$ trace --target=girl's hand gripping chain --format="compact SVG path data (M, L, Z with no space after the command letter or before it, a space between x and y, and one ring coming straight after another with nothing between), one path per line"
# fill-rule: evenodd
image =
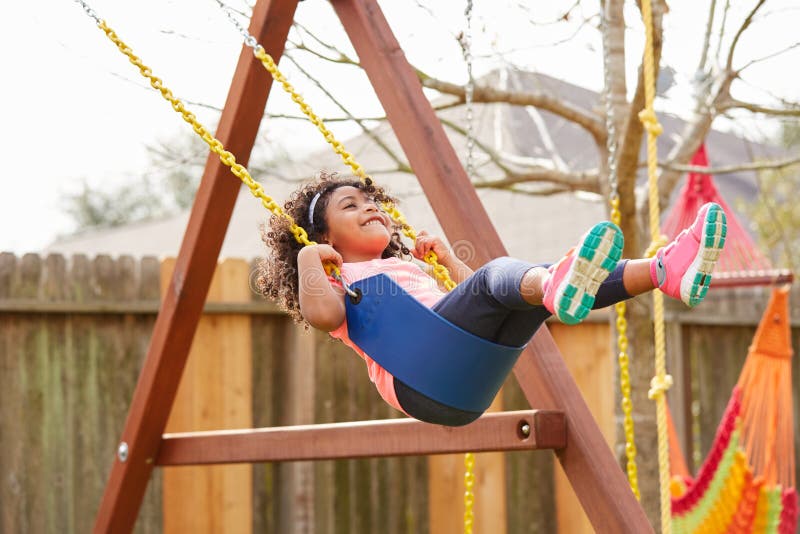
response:
M420 260L424 260L424 258L429 251L433 251L437 256L440 263L444 264L448 261L450 253L449 247L444 243L440 237L428 234L424 229L418 233L415 243L415 248L411 251L413 256Z

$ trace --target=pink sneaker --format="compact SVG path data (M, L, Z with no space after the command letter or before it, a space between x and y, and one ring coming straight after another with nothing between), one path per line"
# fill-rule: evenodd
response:
M548 269L551 274L543 283L544 306L562 322L566 324L576 324L582 321L589 313L594 303L596 294L601 284L615 268L621 256L624 242L621 230L612 222L601 222L594 226L582 237L581 241L558 262Z
M695 306L703 300L709 288L716 263L723 248L726 236L726 215L717 203L707 203L701 207L693 224L682 232L668 245L658 250L650 266L651 279L654 285L673 298L681 300L690 307Z

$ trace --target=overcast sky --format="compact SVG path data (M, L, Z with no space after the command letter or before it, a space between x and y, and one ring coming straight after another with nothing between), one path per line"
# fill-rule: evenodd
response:
M0 201L0 251L35 252L71 228L60 201L65 194L77 191L84 180L94 187L110 187L134 179L146 162L146 145L175 138L188 128L107 39L77 3L67 0L6 3L0 22L0 46L2 125L0 144L4 160ZM212 0L140 0L136 2L97 0L90 5L180 99L220 107L224 102L241 45L240 36ZM533 13L518 7L527 1L475 1L476 75L498 67L497 50L513 63L599 91L603 75L599 35L591 29L579 30L579 11L570 24L542 24L557 19L572 2L535 2ZM461 84L467 73L454 37L464 26L464 2L448 0L411 2L393 0L380 3L411 63L443 79ZM672 1L665 23L664 62L678 71L677 85L660 107L676 114L685 112L705 22L708 1ZM741 43L740 61L763 57L797 43L800 9L791 0L767 1L768 6ZM800 48L748 68L738 96L773 103L776 97L800 101L796 72L800 59ZM335 95L365 115L383 114L376 99L359 73L309 60L307 65ZM327 1L307 0L299 4L297 19L327 41L342 44L344 34ZM288 148L303 151L319 148L321 141L293 122L273 123L266 137L294 139ZM320 115L336 115L335 107L286 61L281 67ZM640 52L642 28L633 2L627 4L631 70ZM296 114L293 104L276 88L270 98L269 111ZM190 105L202 122L214 127L218 112ZM728 16L738 21L754 2L737 2L747 4ZM231 0L231 4L246 10L245 3ZM337 130L344 137L355 130ZM553 43L567 40L567 44L553 47Z

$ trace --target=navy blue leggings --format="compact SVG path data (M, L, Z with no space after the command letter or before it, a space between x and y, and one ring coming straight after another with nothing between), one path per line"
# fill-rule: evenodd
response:
M440 300L432 309L452 323L476 335L499 344L510 346L522 346L530 340L538 329L551 314L544 306L527 304L522 297L519 289L524 274L532 268L550 264L533 264L509 257L502 257L491 261L480 268ZM479 417L480 413L461 411L439 403L421 394L395 378L395 391L401 406L411 416L424 421L451 426L464 425ZM598 289L593 309L603 308L631 297L625 289L622 278L627 260L622 260Z

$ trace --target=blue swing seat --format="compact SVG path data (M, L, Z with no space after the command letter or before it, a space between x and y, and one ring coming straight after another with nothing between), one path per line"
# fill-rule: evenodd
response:
M448 321L412 297L385 274L379 274L355 282L349 287L362 295L357 303L346 296L346 317L349 336L363 351L395 377L417 391L442 404L465 411L482 413L488 408L524 347L512 347L496 344L470 333Z

